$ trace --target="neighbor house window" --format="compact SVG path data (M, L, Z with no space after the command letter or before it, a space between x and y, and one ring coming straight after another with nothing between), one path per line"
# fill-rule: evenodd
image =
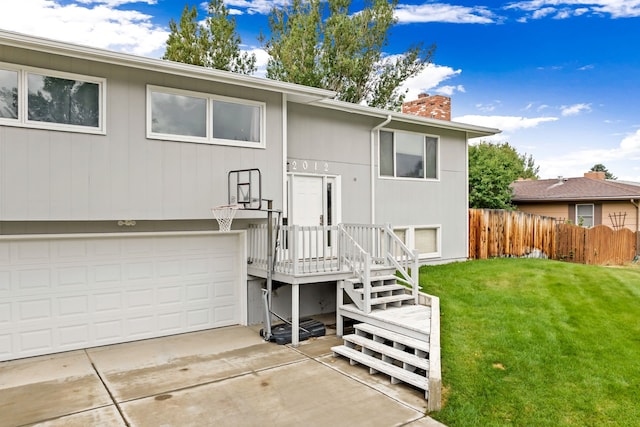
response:
M576 204L576 224L585 227L594 227L594 204Z
M105 133L105 79L26 67L13 66L6 64L0 64L0 123L23 126L78 132L93 133Z
M394 228L394 233L411 249L417 250L420 258L433 258L442 256L440 248L441 243L440 234L440 226L408 226L402 227Z
M210 94L153 86L147 86L147 115L148 119L147 130L147 137L155 139L165 139L179 141L264 148L265 144L264 128L265 118L265 103L218 96Z
M379 166L380 176L386 177L428 179L438 179L438 137L415 133L392 131L380 131Z

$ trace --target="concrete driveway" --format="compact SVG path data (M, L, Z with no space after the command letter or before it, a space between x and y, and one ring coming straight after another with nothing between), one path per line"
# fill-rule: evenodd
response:
M43 426L367 426L442 426L424 415L426 405L422 391L407 386L392 385L385 375L369 375L368 370L360 366L351 366L347 360L333 357L330 347L340 342L334 335L304 341L298 348L263 342L255 328L236 326L212 330L0 363L0 426L38 425Z

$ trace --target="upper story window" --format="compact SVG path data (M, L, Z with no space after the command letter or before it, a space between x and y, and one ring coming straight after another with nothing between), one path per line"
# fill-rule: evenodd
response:
M265 104L261 102L243 100L189 91L153 86L149 85L147 89L147 137L155 139L166 139L170 140L260 148L265 148Z
M380 131L379 168L380 177L428 179L438 179L438 147L439 141L438 137L414 133L395 131Z
M105 133L105 79L33 68L0 63L0 124L89 133Z
M575 224L585 227L589 228L594 226L594 204L576 204L576 215Z

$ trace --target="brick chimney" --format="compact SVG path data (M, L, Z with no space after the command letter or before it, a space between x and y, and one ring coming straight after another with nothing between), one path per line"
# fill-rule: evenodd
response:
M402 113L416 115L424 117L451 121L451 98L440 95L429 95L425 93L419 94L417 100L404 102L402 106Z
M605 180L606 175L605 172L601 171L590 171L584 173L584 177L587 178L598 180Z

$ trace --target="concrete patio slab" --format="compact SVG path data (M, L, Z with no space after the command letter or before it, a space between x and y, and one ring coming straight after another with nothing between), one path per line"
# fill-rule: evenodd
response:
M126 425L120 414L114 405L104 407L62 417L57 419L35 424L31 427L86 427L90 426L111 427L125 427Z
M297 426L301 425L390 426L395 425L437 427L443 426L425 415L426 405L422 391L401 385L392 385L386 375L369 375L369 370L332 354L331 348L342 341L334 335L310 339L295 347L263 342L256 329L238 326L167 337L0 363L0 426L38 425L51 427L70 426L228 426Z
M365 426L384 426L401 425L420 418L422 414L395 401L385 398L382 394L330 369L326 369L316 361L308 359L303 361L184 390L124 403L122 409L130 426L161 425L174 425L189 426L204 425L227 426L263 426L267 425L288 426L330 426L334 425Z
M186 388L302 360L306 357L284 347L266 343L256 334L246 328L234 327L226 329L214 330L198 333L193 336L169 337L165 339L129 343L88 351L92 360L115 399L120 402Z
M0 363L0 425L7 426L28 424L107 406L113 403L83 350L49 356L45 356Z

